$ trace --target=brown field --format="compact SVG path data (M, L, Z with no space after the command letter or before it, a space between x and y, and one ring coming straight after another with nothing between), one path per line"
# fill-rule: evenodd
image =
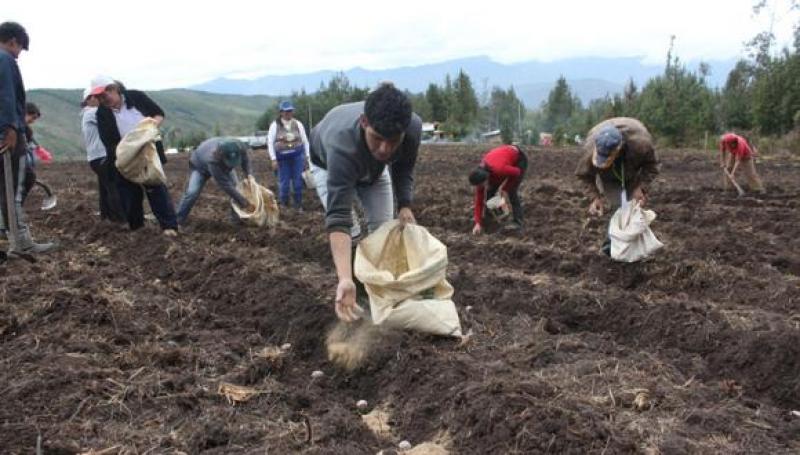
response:
M59 206L52 212L38 212L39 194L34 194L28 204L36 236L59 239L63 249L32 264L19 261L0 265L0 454L33 454L40 436L41 453L177 454L296 453L374 454L407 440L416 446L430 441L459 454L518 453L721 453L800 453L800 390L800 162L787 156L758 163L769 193L761 199L721 192L721 180L710 156L697 151L661 150L662 175L651 191L651 206L659 215L652 227L667 248L653 260L630 265L614 263L597 253L605 224L586 221L586 204L572 176L578 150L530 150L530 169L522 191L527 226L521 235L471 236L471 193L465 178L483 147L425 147L417 164L417 219L449 247L449 275L464 328L474 333L469 343L411 333L383 333L362 367L354 372L340 371L326 360L325 335L335 322L332 301L335 279L316 194L306 193L306 213L286 212L275 230L234 227L227 222L227 201L211 181L192 214L192 227L176 240L164 239L153 225L135 233L98 221L94 177L84 162L40 166L40 177L59 193ZM188 173L185 157L177 157L166 166L176 203ZM221 382L250 387L258 392L247 401L231 402L220 390ZM372 432L355 406L363 398L369 411L383 411L383 431ZM291 343L289 350L264 354L263 348ZM261 154L255 162L263 180L267 174ZM313 370L323 370L324 377L312 379Z

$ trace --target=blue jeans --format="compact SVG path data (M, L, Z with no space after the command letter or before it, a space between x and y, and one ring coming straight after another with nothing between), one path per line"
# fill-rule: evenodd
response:
M154 186L144 186L130 181L117 173L117 186L124 212L130 228L135 230L144 226L144 219L143 200L146 195L152 211L162 229L177 229L178 225L174 208L168 189L165 184Z
M301 152L287 158L282 158L279 154L277 159L278 166L279 188L279 200L282 205L288 205L290 189L292 187L294 194L294 204L295 208L302 208L302 191L304 185L302 175L305 165L305 154Z
M192 169L189 179L188 179L184 193L179 203L177 211L177 224L185 224L193 207L200 195L205 184L210 177L194 169ZM238 217L231 207L231 220L235 222L238 221ZM231 176L234 182L238 181L235 170L231 170Z

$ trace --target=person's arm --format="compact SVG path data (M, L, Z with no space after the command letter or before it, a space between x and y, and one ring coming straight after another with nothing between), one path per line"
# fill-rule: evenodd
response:
M277 125L275 121L273 121L268 130L267 140L267 144L269 157L272 162L276 161L276 152L274 142L276 138Z
M329 239L338 281L335 298L335 311L340 320L347 322L351 322L356 320L360 317L356 300L356 290L352 275L352 241L349 233L345 233L337 231L329 232Z
M105 155L106 151L105 147L101 141L97 126L96 113L90 111L84 113L82 121L82 135L84 140L84 144L88 155Z
M390 166L391 179L393 185L398 207L398 211L404 208L410 208L413 201L414 185L414 179L413 174L417 158L419 145L419 141L409 137L409 142L400 146L405 148L399 152L406 155Z
M484 206L485 200L485 185L475 185L474 206L474 211L473 215L474 221L473 233L478 234L482 231L483 217Z
M234 182L230 175L232 171L214 162L210 162L208 165L208 170L219 186L226 194L236 202L239 207L246 208L250 205L250 202L237 190Z
M144 92L137 90L130 90L127 95L132 98L131 100L133 104L144 116L153 118L160 125L165 116L163 109L156 103Z
M304 157L305 167L308 168L310 164L310 145L303 123L298 121L298 124L302 142L304 147Z
M585 196L593 200L603 197L597 187L596 180L597 171L592 162L592 155L590 151L587 151L579 161L574 175L578 178L584 192Z
M9 146L9 149L13 149L16 144L18 132L17 127L21 122L16 109L17 103L13 73L13 68L11 64L10 58L3 57L0 61L0 132L3 136L2 141L3 146Z
M654 180L659 173L659 164L653 147L649 146L645 151L644 157L640 168L637 174L637 181L635 186L634 184L634 189L638 188L643 192L647 192L648 187Z
M247 178L253 175L252 173L251 164L249 159L249 155L247 149L246 149L241 152L241 166L244 173Z

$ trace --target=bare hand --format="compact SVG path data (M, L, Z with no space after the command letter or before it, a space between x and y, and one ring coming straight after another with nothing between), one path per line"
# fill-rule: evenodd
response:
M645 191L640 187L638 187L632 191L632 199L636 200L641 204L639 205L644 206L647 202L647 197Z
M596 197L590 205L588 210L590 215L599 217L603 215L604 211L604 201L602 197Z
M12 151L16 147L17 141L17 133L14 128L8 127L5 131L4 138L2 144L0 144L0 149L5 149L6 147L8 152Z
M415 218L410 208L404 207L399 210L398 215L398 219L403 227L407 224L416 224Z
M360 318L360 308L356 303L356 290L354 282L350 279L341 279L338 284L336 289L335 310L339 319L346 322L353 322Z
M472 234L475 235L480 235L482 232L482 227L480 224L476 223L473 228L472 230Z

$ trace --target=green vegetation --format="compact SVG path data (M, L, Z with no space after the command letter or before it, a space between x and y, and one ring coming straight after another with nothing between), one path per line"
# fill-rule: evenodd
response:
M166 116L162 131L167 146L182 147L195 145L207 137L218 135L232 135L237 136L252 135L259 115L263 112L265 107L273 103L273 98L266 96L254 96L222 95L182 89L146 92L165 110ZM53 152L57 159L82 159L85 155L80 128L80 103L81 90L44 89L28 91L28 100L37 104L42 112L42 118L33 126L38 142Z

